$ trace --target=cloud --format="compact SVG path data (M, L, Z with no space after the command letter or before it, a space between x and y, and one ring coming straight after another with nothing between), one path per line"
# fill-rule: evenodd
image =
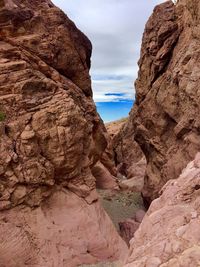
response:
M137 76L138 67L137 62L139 58L142 36L145 24L155 5L164 1L158 0L152 0L150 1L144 0L68 0L52 0L56 5L63 9L72 20L76 23L77 27L85 33L93 43L93 49L91 75L93 82L94 99L96 102L100 101L116 101L116 94L123 94L122 99L125 97L134 98L135 91L134 93L133 83ZM105 95L111 93L113 95Z
M93 95L95 102L105 102L116 101L120 99L118 98L125 99L133 99L134 97L133 82L133 77L124 75L126 76L120 75L122 76L115 75L111 76L101 75L98 78L98 80L96 76L92 81L93 90Z
M122 97L126 94L122 93L106 93L105 96L113 96Z

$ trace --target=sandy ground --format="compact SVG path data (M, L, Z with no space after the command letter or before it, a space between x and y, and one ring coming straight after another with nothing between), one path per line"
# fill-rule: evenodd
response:
M99 193L101 197L101 201L104 208L110 217L114 224L118 231L119 229L118 223L120 223L118 222L125 220L124 219L133 217L134 213L139 209L143 208L143 202L140 193L130 192L119 192L113 193L108 190L98 190Z

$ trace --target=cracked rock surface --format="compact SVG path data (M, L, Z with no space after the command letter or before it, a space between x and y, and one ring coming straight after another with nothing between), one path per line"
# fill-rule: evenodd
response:
M140 60L139 61L139 73L136 82L136 102L131 112L128 123L125 126L118 137L121 140L117 142L115 149L119 158L122 153L128 151L128 155L135 161L134 155L136 155L135 148L130 145L135 139L145 154L147 161L147 166L144 187L142 191L147 204L150 204L152 200L159 196L159 191L168 180L177 178L190 161L193 160L196 154L200 149L200 134L199 130L200 124L199 115L199 54L200 42L199 38L200 28L199 24L200 12L200 5L199 1L185 0L179 0L175 6L171 0L157 6L148 21L146 25L143 37Z
M57 8L49 0L0 0L0 111L3 115L0 124L0 233L1 237L0 248L0 266L11 267L26 266L67 266L71 267L100 261L121 259L126 253L126 246L117 233L109 218L101 207L95 189L95 179L91 172L92 167L102 158L107 146L107 134L104 126L96 111L92 96L91 83L89 72L92 46L87 38L62 11Z
M200 256L200 202L200 153L198 153L193 161L191 161L183 171L179 178L168 181L166 185L162 189L162 195L157 199L153 201L140 226L130 243L131 247L129 257L125 266L126 267L186 267L199 266Z

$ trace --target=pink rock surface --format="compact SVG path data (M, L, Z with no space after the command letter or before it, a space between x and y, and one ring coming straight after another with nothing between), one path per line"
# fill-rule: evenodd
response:
M130 219L126 219L125 221L119 222L120 235L121 235L124 240L125 240L128 245L129 243L129 241L133 238L135 233L139 227L140 225L140 223L135 221L136 220Z
M97 189L116 189L118 188L118 184L116 178L109 172L101 162L98 162L92 169L92 173L96 180L96 185Z
M146 213L144 210L140 209L141 210L137 210L134 217L135 221L141 223L144 218L144 217Z
M120 188L123 190L125 190L135 192L142 192L144 185L144 179L146 167L146 160L143 156L138 162L134 162L130 163L129 168L127 168L128 175L127 179L121 180L119 183ZM123 169L123 166L122 167ZM120 168L119 169L120 171Z
M153 201L137 232L135 234L130 243L131 247L129 256L124 267L188 267L199 266L200 258L200 174L200 153L198 153L194 161L190 162L187 167L183 171L179 178L175 180L171 180L163 187L161 196L157 199Z
M122 259L126 254L126 246L121 240L110 220L100 205L98 201L90 205L83 199L78 197L73 193L67 190L58 188L52 195L37 208L33 209L23 205L0 213L0 231L1 237L7 236L1 239L0 244L0 267L16 267L23 266L46 267L59 266L74 267L83 263L90 264L99 261L105 261L109 258L110 262L120 257Z
M95 179L91 172L92 167L100 160L108 145L106 130L97 112L92 97L91 82L89 72L92 46L88 39L62 11L55 7L50 0L0 0L0 113L3 117L0 126L0 267L7 267L31 266L38 267L71 267L86 263L94 263L99 261L119 260L126 250L126 245L119 236L112 223L99 204L95 190Z
M129 246L129 241L133 238L135 233L139 227L146 213L145 212L145 211L140 209L135 212L134 216L123 221L119 222L120 235L122 236L122 237L126 242Z

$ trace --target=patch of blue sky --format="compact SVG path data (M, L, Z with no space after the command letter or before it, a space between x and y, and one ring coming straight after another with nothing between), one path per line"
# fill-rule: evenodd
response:
M163 0L126 0L122 1L118 0L101 1L97 0L53 0L54 3L63 9L82 31L89 37L92 42L93 46L91 74L92 80L93 95L95 103L106 103L100 105L102 108L99 112L105 120L113 120L125 116L131 108L135 93L132 82L136 79L138 70L137 62L139 58L141 42L145 24L153 9L156 4L163 2ZM108 115L104 114L107 110Z
M100 75L98 78L92 80L93 93L94 93L93 97L95 102L109 102L116 101L116 99L120 97L122 99L130 99L130 100L134 99L134 93L133 82L134 78L131 76L122 76L124 75L118 76L114 75L110 76L104 76Z
M121 101L111 102L97 102L96 104L97 110L101 117L105 123L117 120L122 118L127 117L133 105L134 101L132 100L122 100L124 101L119 100Z

